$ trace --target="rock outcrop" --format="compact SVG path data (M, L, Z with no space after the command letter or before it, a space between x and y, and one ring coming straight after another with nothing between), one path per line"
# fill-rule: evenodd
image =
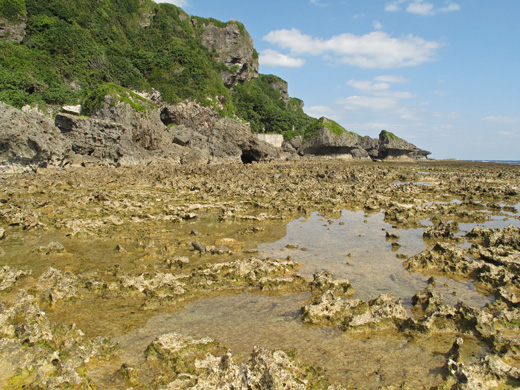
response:
M93 112L91 117L79 116L64 112L57 114L55 121L33 112L26 113L0 102L0 167L27 166L40 167L49 165L88 164L135 165L161 160L177 163L202 163L228 161L248 163L278 158L281 153L280 149L258 139L252 134L249 125L219 115L215 110L190 102L186 102L171 106L158 106L150 101L142 104L139 110L114 96L106 95L104 104Z
M147 164L154 161L168 161L176 163L203 163L229 161L248 163L304 155L328 156L336 158L361 160L403 158L414 159L425 158L429 153L383 130L378 140L348 132L332 121L322 117L323 126L315 138L303 143L300 136L284 142L282 147L275 147L253 135L249 125L220 115L212 107L206 107L194 102L184 102L174 105L165 105L158 96L148 99L143 98L137 102L107 94L101 107L94 109L90 117L75 115L68 109L57 114L54 122L50 119L35 112L26 113L0 102L0 164L3 168L17 166L37 166L77 164L95 164L126 165Z
M367 136L363 137L355 133L347 131L338 124L331 120L326 118L321 118L322 126L317 135L298 147L298 152L303 155L331 156L332 157L345 159L366 160L371 159L375 160L392 159L425 159L431 153L423 150L385 130L381 131L378 140Z
M52 120L35 113L30 113L26 114L19 110L1 102L0 103L0 166L6 167L12 164L23 166L30 165L45 165L59 162L65 154L71 147L70 141L66 138L54 124Z
M431 152L423 150L385 130L382 130L379 136L379 154L380 158L399 158L406 157L414 159L425 159Z
M224 65L226 69L221 70L219 74L224 84L229 87L237 83L242 83L258 76L259 62L258 55L254 48L254 44L253 40L240 22L236 21L230 21L223 27L217 25L211 21L208 24L206 19L193 18L192 23L197 27L203 23L202 43L211 52L215 54L217 62Z
M322 127L317 136L303 144L299 150L301 154L308 154L322 156L333 156L337 158L365 160L369 159L368 153L360 147L359 142L360 137L356 134L351 132L344 132L340 134L335 134L326 127Z

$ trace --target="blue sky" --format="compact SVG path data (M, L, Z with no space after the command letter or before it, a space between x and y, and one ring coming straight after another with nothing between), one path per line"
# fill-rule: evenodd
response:
M348 130L375 138L383 128L431 152L433 158L520 160L520 0L265 0L261 2L230 0L170 0L190 14L227 21L233 19L242 21L255 42L255 47L260 54L260 73L278 75L288 82L290 96L303 99L306 113L315 117L325 116L335 120Z

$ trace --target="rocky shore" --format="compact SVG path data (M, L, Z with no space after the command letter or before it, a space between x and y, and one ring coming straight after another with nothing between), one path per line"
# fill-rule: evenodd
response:
M234 163L180 165L157 161L150 164L118 167L68 163L59 169L41 167L29 172L0 175L0 387L4 388L267 389L433 388L438 389L502 389L520 386L520 275L520 166L458 162L382 163L315 159L295 161L248 164ZM294 320L307 326L343 332L345 338L374 337L391 332L411 344L419 344L436 359L427 380L382 364L376 373L334 373L318 359L307 358L304 351L270 350L259 344L248 356L237 354L216 338L189 336L189 328L158 335L141 350L126 349L115 341L118 337L140 329L156 314L179 312L191 302L241 293L245 290L268 297L304 293L307 298ZM317 212L330 220L346 209L381 214L392 229L381 234L391 248L409 228L421 231L426 249L420 253L397 254L395 260L412 273L423 273L429 281L410 298L411 305L387 293L364 300L352 296L362 286L324 270L305 280L295 257L262 258L257 245L282 239L287 222ZM462 302L450 305L435 287L441 277L474 284L478 292L495 297L481 309ZM488 222L498 219L511 223L508 227L486 227ZM155 137L142 138L143 145L154 146ZM48 126L49 141L55 128ZM102 146L92 153L104 154ZM70 115L60 114L64 123ZM48 155L57 152L49 146Z

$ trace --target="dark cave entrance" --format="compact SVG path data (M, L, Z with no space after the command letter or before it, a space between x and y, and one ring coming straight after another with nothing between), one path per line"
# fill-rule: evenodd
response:
M251 163L256 162L259 160L258 158L253 151L249 150L243 150L241 156L241 160L243 164L253 164Z

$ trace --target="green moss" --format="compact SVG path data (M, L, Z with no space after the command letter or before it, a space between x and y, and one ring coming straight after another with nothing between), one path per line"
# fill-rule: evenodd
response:
M14 376L9 380L8 384L9 388L14 388L12 389L20 388L20 389L25 387L26 385L31 383L33 379L33 372L30 371L26 369L23 369L20 373Z

